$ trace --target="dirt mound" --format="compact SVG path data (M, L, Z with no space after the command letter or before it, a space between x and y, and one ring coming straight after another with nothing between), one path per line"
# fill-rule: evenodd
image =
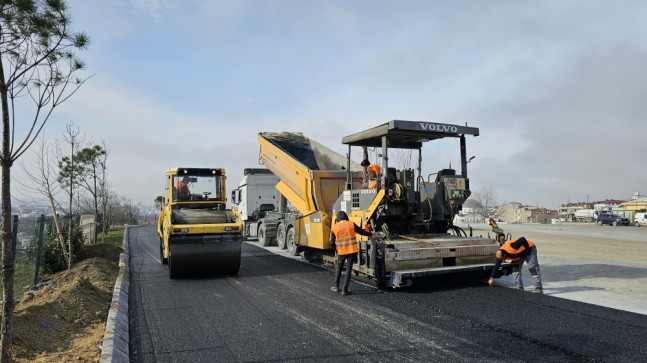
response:
M115 282L119 269L119 255L123 249L109 244L100 244L92 246L84 246L77 255L80 260L69 270L46 276L39 285L39 290L27 292L16 306L14 313L13 338L13 357L15 362L43 362L62 361L95 362L99 361L105 325Z

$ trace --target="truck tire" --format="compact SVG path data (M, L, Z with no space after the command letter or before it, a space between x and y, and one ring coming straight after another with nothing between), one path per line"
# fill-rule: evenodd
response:
M276 238L277 246L281 249L283 250L287 248L286 231L286 226L284 223L280 223L277 228L277 234Z
M266 237L265 228L265 227L264 223L261 223L258 228L258 232L257 234L259 243L263 246L265 247L272 246L272 245L274 241L274 237Z
M296 245L294 228L289 228L286 234L286 242L287 246L288 254L292 256L296 256L299 255L298 248L298 246Z

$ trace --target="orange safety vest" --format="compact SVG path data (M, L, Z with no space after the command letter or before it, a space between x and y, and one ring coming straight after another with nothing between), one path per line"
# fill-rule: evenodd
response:
M501 247L502 250L506 251L507 255L506 260L516 261L520 259L522 257L518 255L523 252L526 248L522 245L519 249L515 249L511 247L511 244L518 240L516 239L509 241L505 242ZM533 247L534 246L533 242L528 239L525 240L528 242L529 247Z
M176 185L175 189L176 188L178 195L178 196L189 196L190 194L187 184L188 183L182 182L184 181L179 181ZM183 187L186 187L186 192L182 195L181 192Z
M343 220L333 225L332 230L336 239L335 243L337 252L340 255L344 255L353 254L358 252L358 247L354 227L354 223L351 221L347 221Z
M381 169L382 168L378 165L376 164L371 164L367 167L367 171L370 170L374 171L376 178L379 176ZM369 189L373 189L377 187L377 179L373 180L369 180L369 184L368 185Z

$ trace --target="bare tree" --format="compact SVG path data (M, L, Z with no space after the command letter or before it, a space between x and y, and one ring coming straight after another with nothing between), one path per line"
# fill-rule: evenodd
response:
M43 196L48 200L53 217L53 221L55 226L57 238L63 252L65 260L68 261L67 251L64 245L64 239L62 233L58 216L58 212L61 208L56 201L55 196L60 190L56 181L55 171L52 168L52 164L50 160L51 151L51 147L43 135L39 139L36 149L34 150L33 167L28 169L22 162L21 167L30 179L31 185L19 182L22 186L34 192Z
M12 236L11 217L11 169L14 163L31 145L38 136L55 108L74 94L87 79L76 78L76 73L86 66L76 57L74 52L87 46L89 39L85 34L72 32L70 28L71 20L66 4L63 0L51 1L25 0L2 0L0 4L0 100L2 112L2 148L0 154L0 166L2 170L2 213L4 217L2 223L2 266L3 298L0 346L0 362L11 362L12 319L14 306L13 287L14 266L11 245ZM16 110L25 110L30 100L34 104L34 117L17 117ZM23 138L15 134L17 120L26 120L27 131Z
M102 171L101 180L99 184L99 191L101 203L102 213L102 241L103 243L107 232L107 207L109 200L108 186L107 177L107 168L106 170L107 159L109 152L104 142L102 140L102 148L105 152L103 156L103 166Z
M107 153L99 144L92 147L88 147L84 148L77 153L76 158L78 160L80 168L79 181L79 185L91 195L93 203L92 212L94 216L95 227L98 223L99 211L99 207L101 200L101 185L105 182L101 179L105 173ZM91 241L96 241L96 228L94 228L94 234L91 238Z
M69 220L68 227L68 270L72 268L73 249L74 211L74 196L79 183L79 178L83 170L82 166L79 162L76 152L78 146L81 142L79 135L80 133L77 127L70 123L66 125L66 130L63 139L69 149L69 156L63 156L60 159L58 163L58 182L61 186L63 191L67 194L69 207L67 211ZM59 154L64 155L64 152L59 145Z
M396 149L393 156L390 157L395 161L394 166L400 170L406 170L411 168L411 163L412 159L413 151L412 149Z
M110 218L112 223L119 224L137 224L137 218L140 213L140 208L136 205L128 197L122 196L113 195L110 200L111 200L110 207Z
M496 204L496 193L491 187L488 187L475 191L472 195L474 199L478 201L483 205L485 210L484 215L487 218L489 215L489 207Z

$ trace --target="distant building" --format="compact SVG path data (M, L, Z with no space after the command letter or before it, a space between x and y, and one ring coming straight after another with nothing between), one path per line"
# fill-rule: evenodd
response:
M631 199L631 200L619 204L624 207L624 209L633 211L638 212L643 211L643 212L647 210L647 196L641 196L639 192L635 192Z
M495 216L499 221L510 223L520 223L520 215L517 211L522 205L516 202L512 202L500 206L497 208Z
M465 201L462 207L461 213L455 217L455 222L460 223L486 223L485 210L481 203L470 198Z

